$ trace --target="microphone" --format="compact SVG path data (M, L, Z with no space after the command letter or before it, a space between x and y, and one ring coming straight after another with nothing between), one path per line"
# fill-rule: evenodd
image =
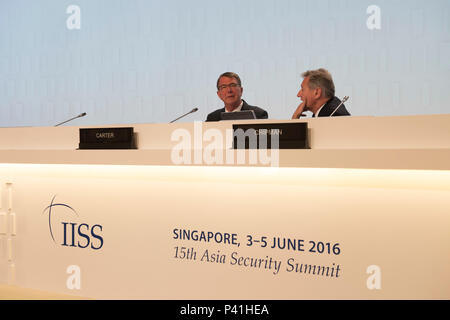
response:
M330 117L333 116L334 113L346 102L349 98L349 96L345 96L339 105L335 109L331 114Z
M73 120L78 118L86 116L86 112L84 112L80 114L79 115L67 120L55 125L54 127L60 126L61 125L65 123Z
M198 111L198 108L195 108L185 114L175 119L168 123L172 123L188 115L197 111Z

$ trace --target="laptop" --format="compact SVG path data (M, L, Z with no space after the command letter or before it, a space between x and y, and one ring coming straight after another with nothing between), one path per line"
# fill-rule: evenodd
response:
M221 121L224 120L243 120L256 119L256 116L253 110L242 110L244 111L232 112L222 112L221 115Z

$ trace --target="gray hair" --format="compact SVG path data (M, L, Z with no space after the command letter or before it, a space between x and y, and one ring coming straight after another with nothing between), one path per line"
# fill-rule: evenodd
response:
M321 88L322 90L322 95L327 98L333 98L335 95L335 88L333 80L331 74L325 69L322 68L317 70L309 70L303 73L302 76L304 78L309 77L309 81L308 84L310 89L314 89Z
M231 72L226 72L222 74L221 74L218 79L217 82L216 87L217 85L217 89L219 89L218 86L219 86L219 82L222 77L233 78L237 80L239 86L241 87L241 80L239 76L235 73Z

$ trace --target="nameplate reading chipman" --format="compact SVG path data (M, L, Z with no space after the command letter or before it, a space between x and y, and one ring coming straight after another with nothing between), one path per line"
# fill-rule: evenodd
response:
M309 149L308 138L308 127L306 122L302 123L283 123L269 124L233 124L233 148L236 149Z
M80 136L79 149L136 149L136 147L134 135L134 131L132 127L120 127L116 128L79 128Z

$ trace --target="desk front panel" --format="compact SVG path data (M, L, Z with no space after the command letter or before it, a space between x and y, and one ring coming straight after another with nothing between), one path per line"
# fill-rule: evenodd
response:
M100 299L417 299L450 299L450 171L377 170L233 167L204 167L88 165L0 164L0 281L22 287Z

